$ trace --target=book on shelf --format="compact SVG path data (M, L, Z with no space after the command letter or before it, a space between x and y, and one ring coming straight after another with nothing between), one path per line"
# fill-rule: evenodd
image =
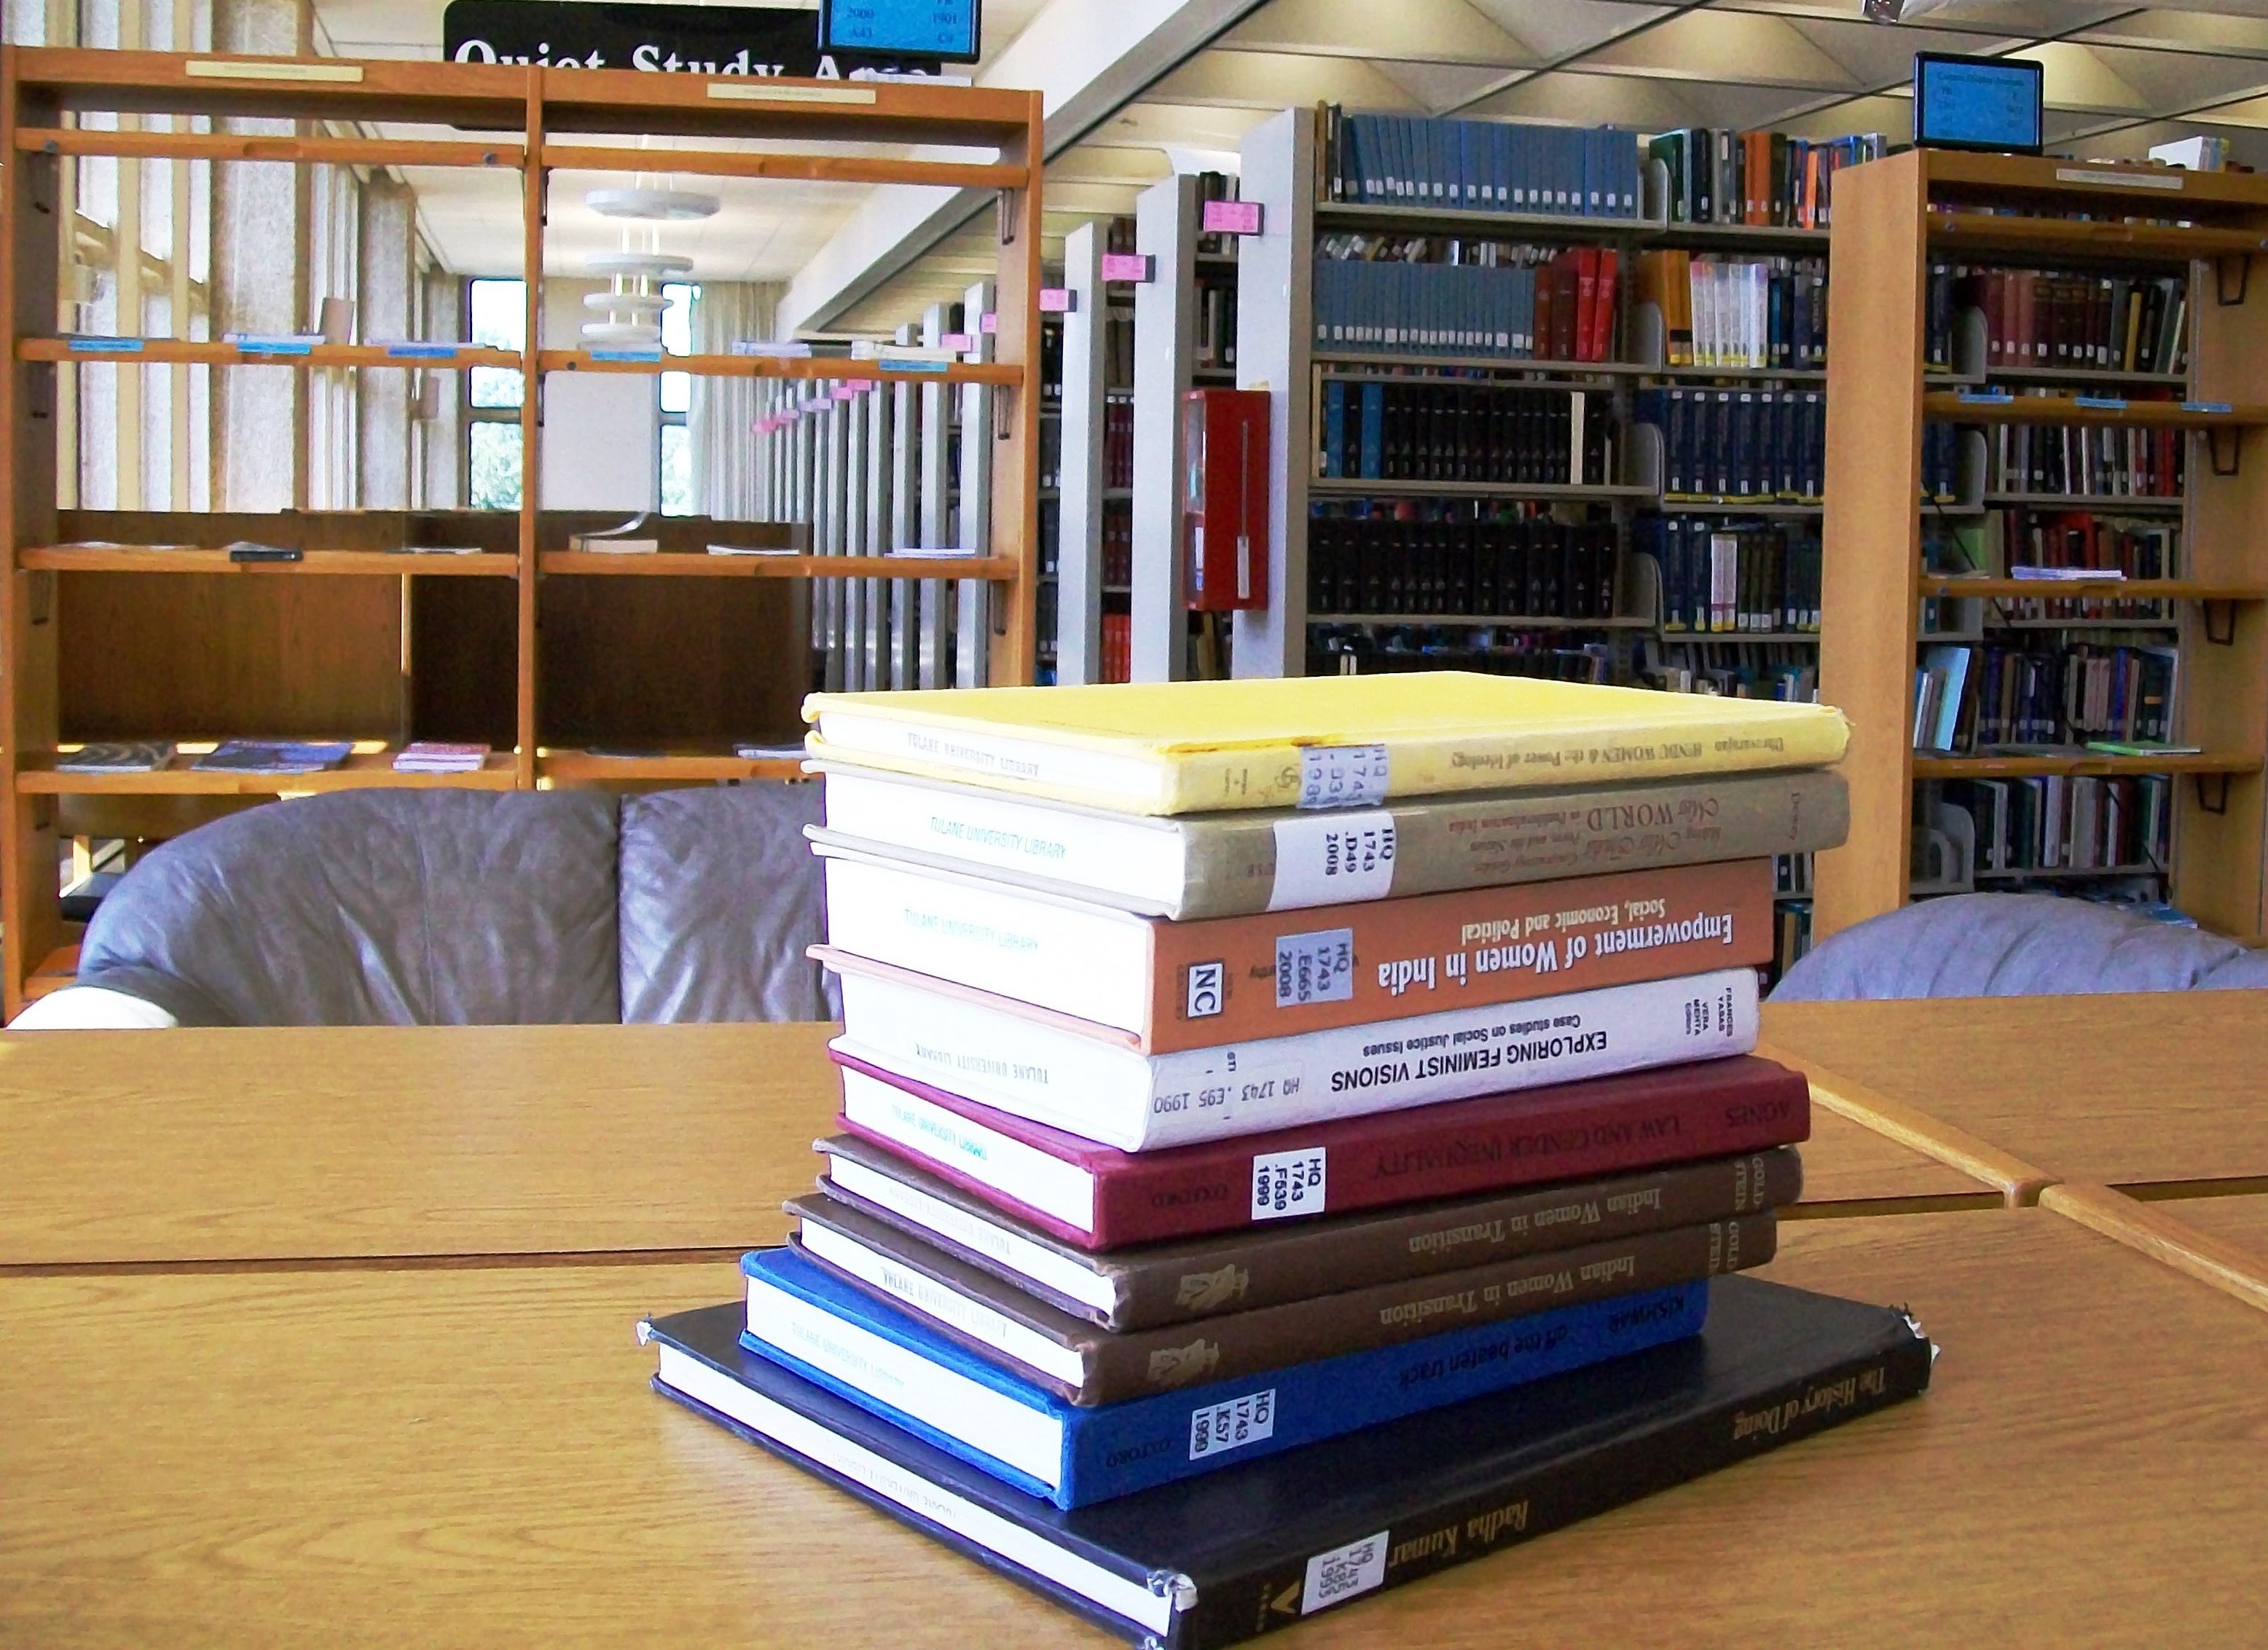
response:
M1577 639L1558 628L1539 634L1524 633L1516 623L1502 626L1426 615L1379 621L1335 618L1321 615L1309 622L1306 652L1307 676L1350 676L1463 671L1580 685L1607 686L1621 681L1613 645L1602 641Z
M1340 614L1498 615L1580 621L1616 617L1620 544L1612 521L1571 523L1509 507L1451 503L1410 508L1317 503L1308 523L1308 613L1317 619Z
M658 553L659 545L654 516L643 512L612 527L572 534L568 540L570 550L588 553L637 554Z
M799 340L734 340L729 347L729 353L734 356L793 359L811 357L814 353L813 345L809 342Z
M1491 357L1591 363L1614 359L1621 254L1612 247L1542 248L1516 243L1347 232L1318 237L1313 279L1314 344L1318 350Z
M1712 1286L1708 1324L1698 1337L1379 1427L1137 1498L1063 1512L745 1348L738 1339L746 1309L736 1302L674 1315L641 1327L658 1353L657 1392L1103 1629L1171 1650L1213 1650L1522 1543L1642 1496L1800 1441L1919 1393L1929 1385L1933 1347L1905 1313L1735 1277ZM1777 1425L1738 1425L1739 1418L1785 1417Z
M1932 748L2005 752L2012 744L2067 751L2093 740L2155 742L2169 740L2179 726L2180 652L2174 646L2056 642L2050 635L2025 647L1991 643L1933 647L1916 675L1918 698L1927 676L1933 708L1930 726L1954 738L1933 740ZM1924 726L1918 704L1916 712L1917 737Z
M1639 390L1633 400L1633 417L1660 431L1662 497L1666 503L1721 502L1730 506L1817 502L1824 496L1825 396L1817 390L1656 387Z
M1639 148L1636 133L1624 129L1347 113L1326 105L1321 114L1317 160L1322 186L1317 194L1334 201L1476 211L1633 218L1640 213Z
M1935 263L1930 271L1931 311L1973 309L1983 324L1985 372L2035 370L2176 374L2187 372L2188 282L2180 276L2154 277Z
M269 774L306 774L337 769L353 751L351 741L291 741L232 739L220 742L214 749L197 757L192 766L195 770Z
M2066 425L2044 422L2002 424L1986 432L1989 492L2100 498L2107 507L2122 499L2159 499L2179 502L2184 492L2187 435L2178 430L2113 425Z
M1208 1381L1234 1380L1423 1339L1461 1328L1523 1319L1540 1312L1700 1281L1767 1263L1774 1252L1777 1226L1771 1212L1590 1242L1542 1256L1487 1261L1431 1277L1345 1288L1151 1330L1110 1330L1066 1312L912 1235L822 1195L788 1201L793 1250L826 1271L1012 1374L1081 1409L1122 1404Z
M59 750L52 765L56 772L92 774L152 772L168 768L177 750L172 741L89 741L71 749Z
M1722 517L1646 514L1632 523L1632 549L1654 557L1660 574L1661 629L1666 634L1815 633L1819 630L1822 555L1818 527Z
M1126 1152L989 1107L927 1082L896 1075L839 1046L830 1051L843 1072L843 1127L1083 1249L1104 1249L1256 1227L1280 1219L1340 1213L1610 1174L1796 1144L1809 1135L1808 1089L1800 1075L1752 1056L1484 1094L1474 1099L1404 1110L1376 1111L1160 1151Z
M1627 870L1817 851L1840 845L1848 826L1847 792L1840 776L1820 769L1700 776L1640 784L1619 782L1396 800L1358 812L1274 810L1152 818L1036 799L964 784L823 762L825 826L806 828L816 840L1182 921L1572 878L1607 866Z
M1746 257L1715 255L1677 248L1654 248L1635 254L1632 293L1640 304L1652 306L1660 323L1661 365L1671 367L1808 371L1825 365L1828 271L1825 259L1817 257Z
M1748 1053L1756 1043L1756 983L1752 966L1530 999L1514 1013L1493 1005L1438 1009L1382 1025L1338 1028L1156 1054L1144 1053L1128 1033L821 947L815 954L841 978L845 1032L838 1046L872 1065L1102 1144L1138 1152L1668 1064Z
M1656 1165L1626 1174L1430 1201L1325 1219L1301 1212L1327 1193L1330 1153L1321 1145L1252 1168L1249 1189L1256 1221L1244 1229L1099 1253L1081 1247L891 1152L847 1132L816 1142L827 1167L818 1186L825 1199L903 1232L1075 1317L1112 1331L1160 1329L1340 1291L1431 1278L1479 1264L1562 1254L1576 1247L1749 1215L1795 1202L1802 1183L1800 1158L1791 1146L1702 1161Z
M484 743L455 743L420 740L405 745L393 760L395 771L443 773L477 771L483 768L492 748Z
M902 866L822 843L829 945L865 959L937 978L983 982L988 991L1132 1035L1145 1054L1167 1054L1222 1043L1367 1025L1376 1031L1447 1003L1483 1007L1768 961L1771 866L1759 858L1352 903L1319 919L1266 915L1169 923L1057 895L1016 889L988 878Z
M1030 1495L1067 1509L1174 1483L1694 1335L1706 1318L1708 1285L1694 1282L1432 1335L1421 1339L1103 1406L1080 1408L969 1352L919 1320L872 1298L792 1251L773 1249L746 1256L747 1319L743 1345Z
M1660 652L1640 668L1640 679L1661 691L1794 703L1815 703L1817 693L1816 654L1806 651L1802 659L1757 657L1757 649L1744 646L1734 653L1727 643L1705 637L1666 636Z
M1972 825L1977 871L1999 874L2095 873L2109 870L2151 875L2169 866L2173 809L2172 782L2167 776L2047 776L1945 782L1940 787L1944 806L1966 813Z
M797 556L809 554L809 550L796 545L745 545L711 541L705 547L706 553L712 556Z
M2152 740L2089 740L2085 748L2093 753L2139 758L2181 755L2200 755L2204 749L2201 746L2177 744Z
M1830 227L1833 180L1842 167L1887 155L1889 143L1884 134L1852 135L1826 140L1808 140L1767 130L1695 128L1669 131L1646 140L1646 158L1663 166L1667 186L1662 215L1673 225L1742 225L1759 227L1825 229Z
M1323 379L1316 474L1325 479L1473 482L1477 485L1607 486L1619 478L1617 437L1610 394L1584 390L1400 381L1332 376Z
M1962 743L1963 718L1970 709L1965 690L1972 652L1966 646L1942 645L1927 648L1916 676L1912 744L1916 750L1950 754Z
M1167 814L1241 808L1353 806L1394 798L1598 778L1615 782L1822 765L1840 759L1849 738L1842 713L1827 706L1716 705L1648 692L1450 672L1409 676L1233 680L1087 687L946 689L912 694L812 694L803 704L815 756L1127 812Z

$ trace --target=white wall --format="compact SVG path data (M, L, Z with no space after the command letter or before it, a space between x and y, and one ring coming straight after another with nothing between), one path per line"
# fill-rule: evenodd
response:
M648 373L554 372L544 376L539 505L547 510L620 510L624 513L659 509L659 379ZM583 322L593 316L582 304L585 293L607 290L607 282L552 278L545 283L543 323L545 347L576 348Z

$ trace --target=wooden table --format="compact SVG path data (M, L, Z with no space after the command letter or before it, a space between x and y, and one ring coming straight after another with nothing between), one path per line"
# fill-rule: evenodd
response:
M0 1267L118 1263L471 1255L730 1252L784 1235L782 1199L810 1190L818 1167L809 1142L831 1130L840 1087L823 1049L832 1026L790 1025L261 1029L0 1034ZM1837 1213L1992 1203L1989 1188L1916 1152L1823 1113L1806 1156L1808 1203Z
M1766 1041L2036 1165L2053 1178L2140 1190L2154 1197L2219 1189L2211 1182L2255 1182L2268 1191L2268 995L2250 991L2198 991L2146 995L1768 1005L1764 1013Z
M786 1025L228 1029L0 1035L0 1265L174 1260L686 1250L732 1251L784 1234L782 1199L810 1190L818 1167L809 1142L831 1130L839 1093L822 1050L831 1026Z
M0 1277L0 1641L50 1644L733 1641L1031 1646L1108 1643L1049 1607L649 1394L634 1318L734 1294L730 1265L468 1265ZM1498 1646L1513 1608L1528 1638L1575 1640L1610 1615L1617 1639L1848 1643L1961 1638L2226 1642L2250 1633L2251 1602L2268 1582L2268 1479L2248 1441L2268 1434L2268 1318L2041 1210L2001 1211L1796 1224L1770 1276L1881 1301L1906 1301L1944 1349L1934 1391L1915 1403L1304 1626L1299 1645Z

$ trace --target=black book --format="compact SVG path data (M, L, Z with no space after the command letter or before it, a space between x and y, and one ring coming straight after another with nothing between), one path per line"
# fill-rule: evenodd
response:
M1934 1349L1904 1314L1739 1277L1714 1282L1708 1326L1700 1337L1242 1465L1064 1513L1020 1492L740 1347L740 1302L674 1315L650 1324L661 1359L656 1390L1101 1626L1163 1650L1197 1650L1239 1642L1341 1603L1513 1545L1854 1418L1926 1389Z

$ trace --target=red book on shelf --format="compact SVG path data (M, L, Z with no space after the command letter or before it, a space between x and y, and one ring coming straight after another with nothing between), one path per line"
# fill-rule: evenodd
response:
M1618 301L1617 284L1619 254L1615 248L1601 248L1597 253L1597 296L1585 360L1602 363L1613 357L1613 324Z
M1808 1084L1800 1073L1749 1055L1379 1114L1138 1154L1118 1151L979 1105L916 1080L891 1074L837 1051L844 1079L843 1128L1084 1249L1100 1249L1248 1227L1271 1219L1338 1213L1764 1150L1808 1138ZM1262 1199L1255 1189L1290 1164L1306 1191L1287 1208Z
M1576 296L1575 319L1571 348L1565 358L1580 361L1599 359L1590 353L1591 341L1597 326L1600 296L1598 273L1599 248L1587 247L1571 249L1561 256L1572 264Z

